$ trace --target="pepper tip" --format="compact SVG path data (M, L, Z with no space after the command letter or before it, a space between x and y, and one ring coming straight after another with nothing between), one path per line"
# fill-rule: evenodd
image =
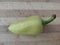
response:
M56 14L53 14L53 17L56 18Z

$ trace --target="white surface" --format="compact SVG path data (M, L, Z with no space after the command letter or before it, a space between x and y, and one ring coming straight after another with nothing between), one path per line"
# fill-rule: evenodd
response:
M0 0L0 2L45 2L47 0Z
M31 10L60 10L60 3L53 3L49 2L51 3L41 2L27 2L29 3L25 2L0 2L0 9L15 9L24 10L28 10L26 9Z

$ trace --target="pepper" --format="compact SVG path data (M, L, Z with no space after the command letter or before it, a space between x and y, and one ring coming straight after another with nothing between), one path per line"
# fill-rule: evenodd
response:
M13 23L14 24L9 25L8 29L10 29L8 30L16 34L21 35L37 35L43 32L43 27L47 24L51 22L56 18L56 14L53 14L52 17L51 17L47 20L43 20L41 17L37 16L32 16L28 17L25 19L21 21Z

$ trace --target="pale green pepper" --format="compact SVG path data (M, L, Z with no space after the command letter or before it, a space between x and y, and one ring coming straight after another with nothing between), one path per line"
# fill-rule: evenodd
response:
M10 31L16 34L21 35L37 35L41 33L42 31L43 33L43 27L47 24L54 20L56 17L55 13L53 16L52 14L52 17L47 20L43 20L41 17L37 16L31 16L19 22L14 23L8 26L10 27L8 27L9 31Z

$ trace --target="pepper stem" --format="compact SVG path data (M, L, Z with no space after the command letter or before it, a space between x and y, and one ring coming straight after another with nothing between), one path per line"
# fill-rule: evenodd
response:
M51 22L56 18L56 14L53 14L52 17L47 20L43 20L43 25L45 25Z

